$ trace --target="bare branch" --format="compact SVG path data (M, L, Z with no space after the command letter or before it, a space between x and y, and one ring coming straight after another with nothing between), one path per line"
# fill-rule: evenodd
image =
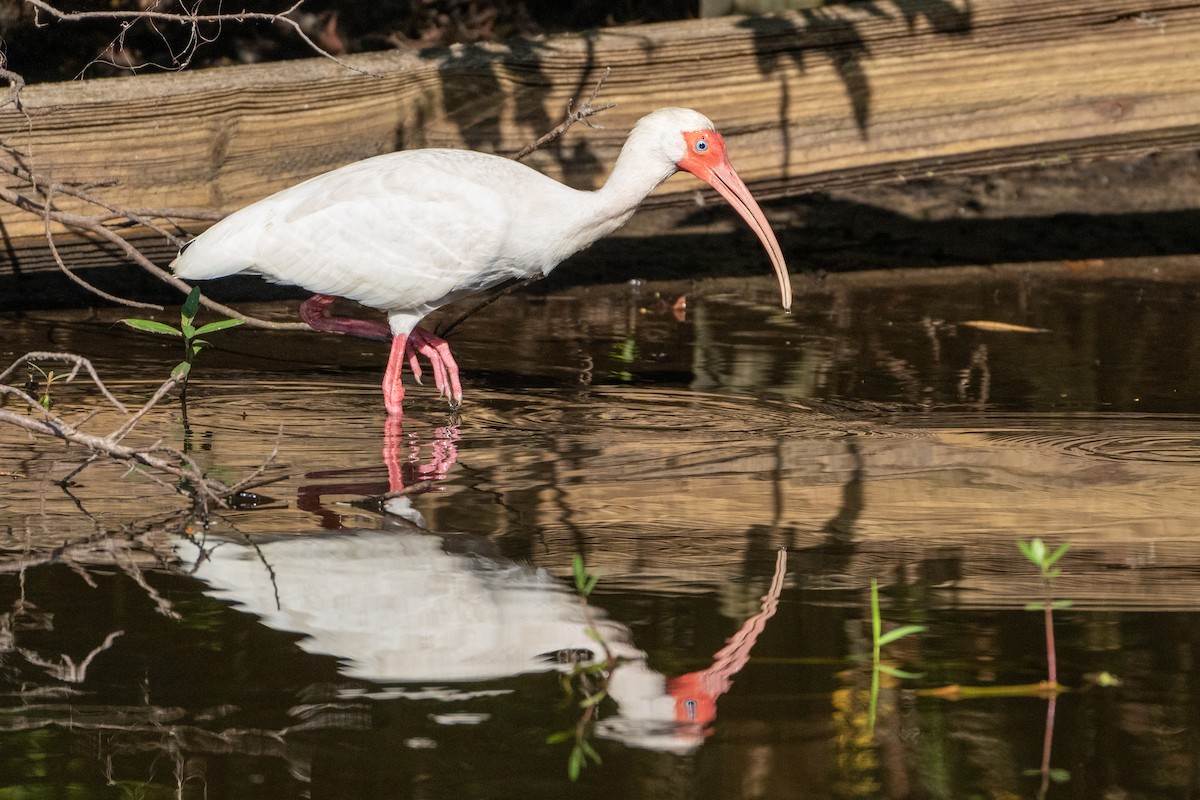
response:
M615 103L606 104L599 107L594 107L593 103L603 83L610 73L612 68L606 68L604 72L600 77L587 101L582 104L576 109L572 109L573 101L568 101L566 118L558 126L512 156L513 160L520 161L528 155L561 137L570 127L579 122L593 128L601 128L587 119L605 110L615 107Z
M154 263L137 248L109 226L104 224L101 217L76 214L53 209L48 200L34 200L6 187L0 187L0 199L22 209L37 213L60 224L90 232L102 237L116 246L132 261L159 279L186 294L191 291L191 286ZM306 324L273 322L249 316L229 307L206 298L202 298L203 306L229 317L243 320L250 327L277 330L311 330ZM30 173L28 177L37 189L38 184ZM39 184L48 187L42 191L50 191L51 184L47 182ZM121 212L121 216L128 218L129 212ZM53 190L59 188L55 183ZM125 301L128 305L134 301ZM78 197L82 194L76 190Z
M0 79L7 81L9 85L6 93L0 99L0 108L4 108L10 105L14 105L19 111L23 111L20 101L20 94L26 84L22 76L17 73L0 67Z
M301 7L303 0L299 0L283 11L276 13L241 11L234 13L200 14L196 13L178 13L149 10L121 10L65 12L43 0L24 0L36 9L59 21L72 22L103 20L123 22L121 30L109 49L119 45L128 29L137 22L178 24L190 27L188 43L181 52L172 55L174 69L185 69L189 64L197 49L208 41L198 30L200 24L243 23L257 21L281 24L291 29L301 41L313 51L349 70L374 77L380 77L375 73L346 63L316 43L290 15ZM121 64L109 60L113 66L135 69L145 65Z
M7 380L21 365L49 361L65 362L73 365L72 370L63 378L69 383L81 369L85 370L107 400L122 413L128 413L127 409L107 388L95 370L89 359L70 353L39 351L32 351L26 353L15 361L0 374L0 384ZM11 389L35 405L40 406L31 396L14 388L1 385L0 389Z
M100 435L85 431L46 408L26 392L14 386L0 383L0 395L15 396L35 410L37 417L0 408L0 422L8 423L35 433L61 439L87 448L92 454L101 453L116 460L149 467L187 482L191 488L170 487L173 491L193 494L200 499L226 505L225 498L231 493L222 483L207 478L197 463L187 454L155 443L151 447L138 449L121 443L137 421L180 381L172 377L162 384L150 400L134 415L133 419L110 434ZM67 361L75 366L65 377L69 382L81 369L86 370L102 393L120 413L128 413L128 409L110 393L99 378L89 360L73 353L26 353L0 374L0 382L13 374L20 365L49 360Z
M163 307L157 304L141 302L118 297L102 290L76 275L66 264L59 251L53 233L51 216L53 189L47 191L43 217L45 236L48 246L55 261L61 272L78 285L102 298L118 304L140 308L148 308L162 311Z

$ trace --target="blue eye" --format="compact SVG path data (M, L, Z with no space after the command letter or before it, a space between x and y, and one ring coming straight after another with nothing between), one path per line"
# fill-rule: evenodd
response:
M696 142L694 146L697 152L704 152L708 149L708 145L706 140L701 139Z

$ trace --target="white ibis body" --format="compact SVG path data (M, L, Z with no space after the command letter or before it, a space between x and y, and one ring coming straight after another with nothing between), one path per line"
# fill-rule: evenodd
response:
M317 294L301 308L301 316L315 329L393 340L383 388L388 414L400 415L402 398L401 369L406 358L419 378L418 352L430 359L438 389L461 401L458 370L445 341L417 326L422 317L441 306L509 280L545 275L564 259L622 226L652 190L678 170L686 170L712 185L753 228L767 250L777 276L785 309L791 306L791 288L782 252L765 216L729 162L724 141L709 119L690 109L662 108L643 117L632 130L605 186L595 191L577 191L511 159L472 151L431 149L395 152L355 162L279 192L226 217L187 245L172 265L178 277L206 280L245 271L258 273L273 281L300 286ZM325 308L335 295L387 312L388 325L325 316Z

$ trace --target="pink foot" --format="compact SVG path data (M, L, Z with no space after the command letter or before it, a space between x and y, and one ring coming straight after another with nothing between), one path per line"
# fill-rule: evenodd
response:
M457 366L446 341L418 326L410 333L406 348L406 352L414 377L420 382L422 371L417 360L417 353L424 355L429 361L432 368L436 387L441 395L448 396L454 405L462 404L462 390Z
M407 335L401 334L393 335L389 326L382 323L350 318L329 316L328 311L335 298L327 295L314 295L301 305L300 316L314 330L350 335L362 338L393 342L383 381L383 391L388 415L401 417L404 391L401 379L404 361L408 360L415 378L420 382L423 371L418 363L418 354L426 357L430 362L436 387L441 395L449 397L455 406L462 403L462 391L458 369L447 342L422 328L417 326Z
M400 416L404 389L401 381L404 362L408 361L415 378L420 382L422 370L418 362L418 354L426 357L430 362L436 386L440 394L449 396L453 405L462 404L462 390L458 369L447 342L420 327L415 327L408 335L396 334L393 338L388 364L383 381L385 404L389 415Z

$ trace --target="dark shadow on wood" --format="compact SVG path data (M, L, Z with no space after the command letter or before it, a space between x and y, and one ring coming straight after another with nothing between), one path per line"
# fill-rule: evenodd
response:
M919 220L868 205L810 195L805 199L765 205L770 215L773 205L790 212L802 222L787 228L777 226L778 237L793 273L866 269L908 268L1200 254L1200 209L1149 213L1086 214L1076 213L996 219ZM611 237L572 257L543 280L525 290L538 293L576 285L644 280L674 280L737 275L768 276L769 264L752 232L739 227L732 233L662 235L642 238ZM0 311L103 304L56 272L36 272L20 276L0 275ZM177 293L136 267L81 270L88 281L119 296L178 303ZM271 284L253 276L238 276L205 283L206 295L223 302L307 297L294 288ZM685 222L690 225L726 225L731 212L722 206L695 212Z
M790 60L802 75L805 71L806 52L823 52L831 61L847 92L857 128L863 140L869 138L872 90L863 64L872 56L857 23L839 17L835 7L799 10L798 16L758 16L746 18L739 26L752 32L759 71L765 77L775 75L782 60ZM944 0L900 0L895 5L903 16L911 33L922 18L939 34L958 36L970 35L972 28L972 8L969 2L958 7ZM858 5L876 16L887 17L890 11L875 2ZM781 108L780 124L786 132L788 120ZM784 84L783 95L786 103L789 88Z

